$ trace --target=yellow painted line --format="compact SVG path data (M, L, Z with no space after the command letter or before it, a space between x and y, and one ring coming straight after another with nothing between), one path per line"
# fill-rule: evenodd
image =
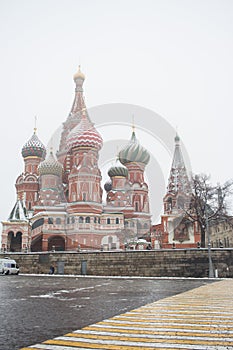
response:
M132 334L138 334L159 335L169 336L180 337L193 337L212 338L222 338L222 334L224 337L231 338L233 339L233 334L205 333L182 332L176 331L177 332L167 331L152 331L140 330L117 328L109 328L99 327L89 326L91 327L86 327L82 329L88 331L108 332L115 333L119 333L119 337L121 337L123 333ZM74 334L75 337L86 336L88 337L89 335L83 333L68 333L69 338L70 337ZM97 339L99 337L97 334L89 336L92 338L96 336ZM102 335L101 335L101 337L106 337ZM128 335L124 335L124 337L126 336Z
M175 344L194 345L217 346L232 346L233 343L228 341L208 341L192 339L163 339L157 338L154 342L158 343ZM55 339L53 340L49 340L44 342L43 344L56 345L72 346L75 347L81 346L80 343L82 344L82 347L84 347L83 344L88 344L89 348L93 346L93 343L90 343L78 341L72 341ZM128 349L127 346L128 348L127 342L125 345L119 344L114 345L112 344L108 344L103 342L102 344L94 343L95 347L103 349L103 347L107 349ZM144 338L142 343L144 343L148 342L153 343L152 339L148 339ZM140 350L144 348L140 346ZM139 345L135 348L138 349ZM82 339L85 337L79 337ZM100 341L97 338L96 341ZM149 347L145 347L146 350ZM154 347L151 349L155 349ZM106 339L109 340L111 339ZM113 348L111 347L114 346Z
M166 324L159 321L155 322L149 322L155 324L142 324L138 319L138 323L134 322L130 323L126 323L120 322L122 323L114 322L109 322L103 321L98 323L98 325L108 326L125 327L140 327L149 328L147 329L158 327L158 328L187 329L191 329L189 330L195 329L207 331L213 331L217 330L226 331L233 331L233 327L220 327L219 324L213 327L201 325L191 324L184 324L180 325L175 323L176 322Z
M156 323L161 323L161 321L165 322L169 321L169 323L180 324L178 323L184 324L184 319L171 318L171 317L160 319L162 318L154 319L148 319L146 318L142 319L134 318L118 317L120 318L116 318L116 320L125 321L136 321L142 323L149 323L147 322L158 324ZM194 318L192 321L190 318L187 321L186 319L186 323L192 325L192 324L209 325L216 324L213 319L207 321L206 319L204 320L198 320ZM221 324L233 324L233 322L227 321L225 323L224 318L222 321L221 319ZM218 322L220 321L218 320L217 320Z
M220 314L223 312L227 315L232 315L233 313L233 312L228 309L226 311L226 308L218 309L212 308L208 310L203 308L204 309L196 309L191 306L192 307L186 308L182 308L162 309L157 309L155 306L152 310L152 308L145 309L147 308L141 308L137 310L136 310L132 313L144 313L153 314L151 315L158 313L164 314L177 312L182 313L189 313L194 312L198 314L200 313L209 314Z
M87 348L96 349L117 350L139 350L139 347L137 346L118 345L106 344L97 344L82 342L65 341L59 340L49 340L47 341L46 341L42 344L54 345L71 346L79 348L80 347ZM154 347L144 347L146 348L140 347L141 350L153 350L156 348ZM163 349L160 350L167 350L167 348ZM174 349L177 350L177 349L178 348Z
M157 335L161 335L171 337L171 336L176 337L190 337L211 338L221 338L221 334L208 334L196 333L174 332L164 332L160 331L152 332L148 332L144 331L140 332L136 331L137 332L125 332L125 335L124 333L120 331L119 335L104 335L90 334L78 333L80 334L70 333L66 334L65 337L71 337L96 339L127 340L125 339L132 341L154 342L156 339L156 334ZM130 334L135 334L139 335L140 334L145 335L143 334L151 335L155 336L154 338L137 337L127 336ZM233 336L231 336L227 335L227 338L233 338Z
M231 318L232 320L233 313L225 312L227 311L222 312L218 311L218 312L213 311L205 312L193 310L183 310L181 311L177 309L175 310L167 311L163 312L159 312L155 310L153 313L149 311L148 312L143 310L143 311L139 309L137 312L136 312L132 314L138 315L136 314L144 315L149 317L154 316L166 316L173 315L175 314L188 316L189 315L199 316L201 315L205 316L206 315L216 317L220 317L224 315L224 317Z
M188 323L192 323L192 322L196 323L205 324L214 324L218 323L223 324L228 324L233 325L233 321L229 319L225 319L224 315L222 318L217 318L205 317L205 320L202 319L204 318L198 318L194 316L192 317L187 318L183 316L184 317L180 317L177 315L172 318L171 316L167 317L163 316L159 316L158 319L158 321L163 322L168 321L173 319L174 320L177 322L179 321L182 323L184 323L184 321ZM146 317L144 318L145 322L153 322L154 319L148 317L147 319ZM134 318L130 317L129 320L138 320L138 316L136 319L136 317ZM126 322L127 318L125 316L124 318L120 318L121 320L125 320Z

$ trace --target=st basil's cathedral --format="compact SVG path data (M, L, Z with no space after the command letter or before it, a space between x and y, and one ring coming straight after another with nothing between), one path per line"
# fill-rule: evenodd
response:
M158 248L169 248L176 243L190 247L195 246L199 238L198 227L183 220L178 224L179 230L175 223L181 211L190 200L191 190L187 173L183 160L178 135L175 139L175 148L172 166L167 189L164 199L164 213L161 218L161 224L152 226L149 202L149 195L148 186L144 178L144 171L150 159L150 153L140 144L134 129L128 143L119 151L116 164L108 170L109 180L104 184L105 195L101 186L102 178L98 163L99 153L103 145L103 140L90 118L85 103L83 93L83 85L85 77L79 68L74 76L75 88L75 96L71 110L66 120L63 124L58 151L54 154L52 148L48 151L38 137L36 127L32 136L22 148L22 155L24 162L24 171L18 177L15 184L17 199L7 221L2 221L2 251L72 251L82 249L99 249L104 250L121 249L127 246L136 246ZM103 195L107 198L103 204Z

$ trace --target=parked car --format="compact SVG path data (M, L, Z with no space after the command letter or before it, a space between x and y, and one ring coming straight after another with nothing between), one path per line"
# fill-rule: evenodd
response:
M4 259L0 259L0 274L8 275L13 274L19 275L19 268L15 260L8 258L2 258Z

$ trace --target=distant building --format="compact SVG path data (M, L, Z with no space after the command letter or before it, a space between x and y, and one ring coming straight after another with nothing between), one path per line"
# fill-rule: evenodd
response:
M148 186L144 179L144 170L150 159L148 151L139 143L134 130L127 145L121 149L118 156L119 160L108 172L110 179L105 185L106 197L106 206L102 202L103 192L101 185L101 174L98 164L99 153L102 147L103 141L101 136L94 126L88 114L83 95L83 84L86 76L80 70L74 75L75 89L75 96L71 111L63 125L60 142L59 149L56 155L50 149L46 158L46 148L39 139L35 129L33 135L25 144L22 149L22 154L24 161L24 171L16 180L16 187L17 201L7 221L3 221L2 240L2 251L48 251L55 250L68 251L80 249L119 249L142 239L150 241L151 218L149 204Z
M210 225L210 230L211 246L214 248L226 248L233 247L233 218L229 218L229 220L222 220L219 222Z

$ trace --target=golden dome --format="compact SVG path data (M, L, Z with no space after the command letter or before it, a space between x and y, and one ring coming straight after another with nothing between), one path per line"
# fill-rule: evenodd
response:
M74 75L73 77L74 79L75 80L79 78L83 80L85 80L85 75L81 72L80 67L80 66L79 64L78 70Z

